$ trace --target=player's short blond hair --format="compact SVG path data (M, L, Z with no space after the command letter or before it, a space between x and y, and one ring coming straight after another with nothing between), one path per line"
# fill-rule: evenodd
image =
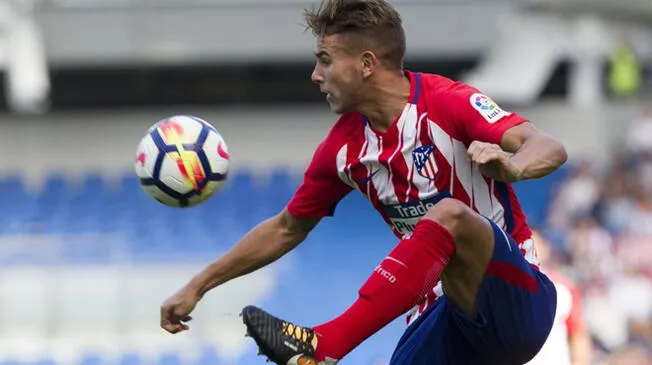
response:
M322 37L326 35L339 34L351 35L352 45L359 50L372 50L381 61L399 69L403 67L403 62L406 46L405 35L400 15L393 6L384 0L323 0L317 9L306 10L304 14L307 28L311 30L315 36Z

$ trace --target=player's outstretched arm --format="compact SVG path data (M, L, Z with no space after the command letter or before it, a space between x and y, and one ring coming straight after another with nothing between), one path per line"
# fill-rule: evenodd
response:
M293 249L301 243L318 223L320 219L301 219L293 216L285 208L281 213L261 223L245 235L231 250L211 264L192 280L189 284L201 295L213 288L230 280L257 270L275 261Z
M245 275L263 267L275 261L301 243L321 219L302 219L292 216L285 208L281 213L259 224L250 231L228 252L209 265L191 280L179 291L163 303L161 310L161 327L171 333L175 333L190 329L185 323L191 319L190 314L203 295L210 290L232 279Z

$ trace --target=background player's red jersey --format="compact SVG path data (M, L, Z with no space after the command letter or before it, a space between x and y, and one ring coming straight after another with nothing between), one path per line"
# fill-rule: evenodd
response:
M477 167L470 162L467 156L467 148L475 140L499 144L506 130L527 120L520 116L503 110L489 98L470 86L437 75L406 72L411 82L410 99L402 113L385 133L374 130L364 115L356 113L342 115L317 150L305 174L304 180L287 208L292 215L303 218L315 218L331 215L337 203L353 189L360 191L374 206L399 238L411 233L418 220L441 198L451 196L463 202L481 214L493 220L514 238L528 261L537 265L529 227L512 188L509 184L493 180L482 175Z
M557 293L557 305L554 325L544 345L539 352L527 365L545 365L549 364L562 365L571 365L572 359L570 344L570 339L579 332L584 331L585 325L582 310L582 297L580 292L574 283L567 277L552 270L546 270L546 275L554 282Z

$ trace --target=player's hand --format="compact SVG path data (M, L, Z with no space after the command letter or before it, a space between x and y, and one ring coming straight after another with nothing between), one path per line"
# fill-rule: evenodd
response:
M162 304L160 312L160 326L168 332L174 334L180 332L189 330L189 326L186 323L192 319L190 315L201 298L195 291L188 287L184 287L179 291L169 298Z
M483 175L498 181L509 182L515 182L519 180L521 173L517 166L512 163L509 156L499 145L485 142L473 141L467 150L467 154L472 163L476 164Z

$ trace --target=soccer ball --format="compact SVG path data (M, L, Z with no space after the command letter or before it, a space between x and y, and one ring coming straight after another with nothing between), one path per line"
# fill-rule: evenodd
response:
M191 207L206 201L220 189L226 178L229 166L229 156L226 143L218 131L206 121L193 116L173 116L162 120L152 126L140 142L137 151L135 163L135 171L145 192L154 199L166 205L176 207Z

